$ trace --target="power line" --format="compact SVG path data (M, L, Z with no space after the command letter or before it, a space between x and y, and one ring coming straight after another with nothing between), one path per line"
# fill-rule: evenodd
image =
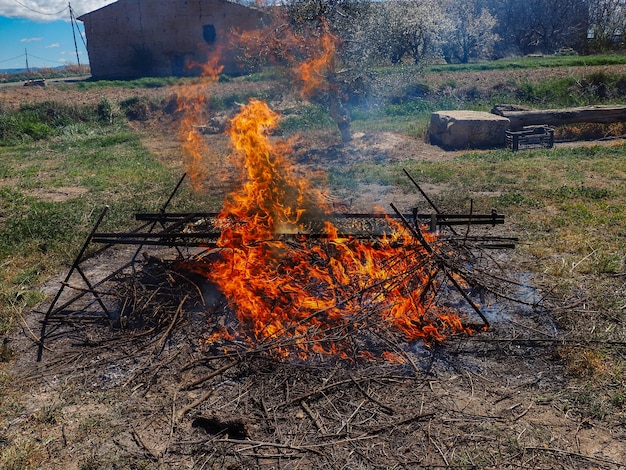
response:
M66 7L59 11L55 13L51 13L39 11L17 0L14 0L17 4L35 13L43 15L52 16L57 16L64 12L69 8L67 7Z
M76 54L77 62L80 67L80 60L79 56L77 43L76 38L76 30L78 29L78 25L76 23L75 15L70 3L68 1L68 6L69 10L71 23L72 27L72 32ZM79 36L80 34L80 29L79 31Z
M20 55L9 59L1 60L0 59L0 63L8 62L14 60L22 58L26 54L22 54Z
M29 57L38 59L44 61L48 62L52 62L60 64L67 64L67 62L64 62L51 59L47 59L39 57L29 53Z
M75 15L70 3L62 10L56 13L49 13L41 12L29 7L17 0L13 0L17 3L25 8L42 15L58 15L69 9L69 11L71 24L77 63L80 67L80 60L76 37L76 30L78 30L79 35L86 50L87 49L84 37L83 36L77 23ZM0 60L0 63L8 62L14 60L26 57L26 63L28 69L28 53L26 50L25 53L9 59ZM55 60L41 58L31 54L31 57L33 57L43 61L48 62L66 65L68 63Z
M44 58L29 53L27 54L25 53L9 59L0 60L0 63L3 63L26 57L29 58L33 58L46 62L59 64L63 65L67 65L69 63L56 60Z

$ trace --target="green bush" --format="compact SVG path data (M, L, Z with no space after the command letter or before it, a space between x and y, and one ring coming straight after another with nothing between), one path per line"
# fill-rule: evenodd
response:
M149 116L150 104L148 98L132 97L127 99L120 102L120 106L129 120L143 121L147 120Z
M90 122L94 120L93 110L88 107L79 107L75 105L53 102L43 102L24 105L17 110L0 110L0 145L11 145L33 140L42 140L58 134L67 126L77 123Z
M324 106L311 104L313 105L304 106L296 113L285 117L280 126L283 131L287 133L295 133L307 129L324 129L335 125L328 111Z

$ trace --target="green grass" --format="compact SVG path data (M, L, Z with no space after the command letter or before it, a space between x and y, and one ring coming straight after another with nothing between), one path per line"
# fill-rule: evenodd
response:
M607 65L617 65L626 64L626 56L619 54L607 54L605 55L575 56L569 55L549 55L521 57L501 59L496 61L460 64L431 65L425 69L425 73L454 72L463 72L499 70L522 69L552 68L563 67L589 67Z
M174 77L147 77L129 80L87 80L76 83L76 87L80 90L90 90L102 88L116 87L132 89L149 88L160 88L182 83L186 80L190 80L190 79Z
M281 130L287 134L293 134L308 130L333 129L336 127L327 108L321 105L315 104L311 104L300 107L296 112L285 113L282 117L280 125Z
M17 111L7 110L0 110L0 146L12 145L45 139L59 134L65 128L71 124L86 123L94 120L93 111L85 107L81 107L71 104L47 102L32 104L24 104Z
M424 68L409 66L379 68L373 71L371 97L352 105L350 111L354 129L365 132L378 131L395 131L417 136L425 134L428 128L429 116L433 111L445 109L451 110L460 109L488 111L496 104L511 103L540 109L607 104L621 104L626 90L626 78L621 74L594 70L593 66L626 64L626 56L618 55L598 56L556 56L516 58L483 63L455 65L435 65ZM509 74L503 75L503 81L489 86L482 86L471 77L463 74L469 72L550 69L573 66L587 66L582 70L564 77L541 77L534 80ZM574 128L570 132L603 132L594 129L581 130ZM442 71L450 75L443 83L438 78Z
M447 161L361 162L329 170L328 181L332 189L358 190L360 183L373 183L401 186L409 195L416 190L401 172L406 168L418 181L442 187L435 200L444 211L463 211L472 199L476 211L495 209L505 214L512 234L523 239L517 251L521 269L532 271L538 281L550 287L551 295L566 305L581 298L588 310L560 312L554 321L571 336L586 339L626 341L626 313L622 294L626 259L626 146L617 145L512 152L505 150L469 152ZM42 302L41 283L65 268L72 261L105 204L111 206L102 230L127 230L135 212L157 210L171 192L179 177L178 168L167 168L143 146L140 135L127 126L127 118L151 112L159 104L134 97L117 104L103 99L97 106L84 107L55 103L25 106L14 112L0 112L0 158L0 335L16 329L22 314ZM496 96L463 89L453 79L446 85L459 93L444 96L427 86L415 86L425 78L419 75L406 88L388 88L376 104L364 104L350 108L354 131L393 131L422 136L428 124L429 114L436 108L466 107L483 110ZM594 419L623 419L626 360L613 350L589 347L586 351L565 347L554 360L560 359L580 392L567 395L571 409ZM550 106L594 101L604 85L604 101L620 88L620 76L588 73L586 77L530 83L507 82L511 90L526 103ZM463 71L521 67L557 67L581 64L626 63L626 56L531 58L445 69ZM328 112L320 105L308 105L283 114L282 129L286 135L304 131L336 132ZM217 207L218 200L182 188L170 209L181 211L195 207ZM12 461L16 469L25 466L33 445L11 444L0 464ZM229 110L254 92L243 90L214 98L209 104L213 110ZM78 86L79 90L92 87L127 86L122 83L93 82ZM168 81L147 81L128 86L164 86ZM93 469L103 462L83 460L78 464ZM266 79L261 73L248 80L253 84ZM54 413L44 413L44 422L55 418ZM59 198L68 187L76 191ZM407 88L416 92L407 96ZM11 357L8 350L1 357Z
M3 180L0 186L0 312L0 332L4 333L14 326L18 315L25 308L31 308L43 299L36 287L47 277L72 261L104 206L109 205L110 211L103 224L104 229L128 228L136 211L156 211L175 185L178 176L160 163L142 146L139 135L128 130L122 120L109 125L99 122L96 110L77 109L61 104L46 103L41 105L25 107L15 112L19 116L33 116L33 123L51 123L52 130L44 140L6 139L0 147L0 175ZM193 204L194 197L181 196L181 202ZM26 143L7 145L15 140L22 140ZM73 189L64 197L65 188Z

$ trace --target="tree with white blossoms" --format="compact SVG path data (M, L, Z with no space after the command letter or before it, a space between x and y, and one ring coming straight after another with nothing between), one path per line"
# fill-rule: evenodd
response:
M617 49L624 41L624 36L626 32L626 0L596 0L594 1L589 1L589 41L592 49L602 51L606 50Z
M499 39L498 35L494 33L494 29L498 23L496 19L487 9L482 7L480 0L465 1L461 0L447 0L441 4L445 10L446 20L445 27L441 32L441 52L448 63L453 62L467 63L472 59L487 59L491 58L496 44Z
M363 63L383 63L399 64L407 60L417 64L437 53L437 46L441 29L445 20L441 13L439 2L432 0L390 0L383 2L371 2L361 19L357 22L353 36L347 46L354 58Z
M482 0L486 7L499 22L494 31L502 38L502 42L498 44L499 56L539 53L552 53L562 48L572 48L580 52L585 48L590 6L603 0Z

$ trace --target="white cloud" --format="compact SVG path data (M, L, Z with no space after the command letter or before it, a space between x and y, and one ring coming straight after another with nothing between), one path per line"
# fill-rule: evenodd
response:
M20 42L24 43L28 43L40 41L44 38L40 37L33 37L31 38L24 38L20 39Z
M0 0L0 16L19 18L23 18L38 21L69 20L68 2L65 0L22 0L18 3L14 0ZM79 16L100 8L115 1L116 0L84 0L72 6L75 15Z
M46 46L44 46L46 49L51 48L56 48L60 47L60 43L52 43L54 44L50 44Z

